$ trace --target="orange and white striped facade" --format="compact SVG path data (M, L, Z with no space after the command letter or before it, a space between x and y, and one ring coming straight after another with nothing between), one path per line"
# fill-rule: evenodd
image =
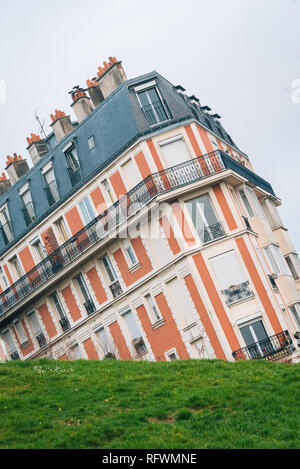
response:
M14 263L16 259L24 274L28 274L41 261L36 248L38 240L48 255L86 226L85 210L91 209L96 217L144 180L159 172L166 188L136 210L121 224L86 249L72 261L5 313L1 333L1 358L10 359L13 351L23 360L44 357L68 360L78 358L98 360L108 357L124 360L158 360L214 358L227 360L265 358L293 362L299 361L300 351L295 335L300 327L297 321L300 302L300 274L296 251L275 209L281 202L277 197L247 179L246 174L227 167L215 171L217 147L238 165L255 174L248 157L193 118L157 129L140 138L55 209L4 254L1 260L2 272L8 285L12 287L19 278ZM164 171L171 167L188 168L206 155L210 155L209 169L204 178L168 185L175 173ZM36 336L38 327L44 339L41 343ZM199 207L199 225L194 217ZM213 232L212 225L217 225L221 231ZM6 333L10 333L10 343L6 342ZM1 277L2 292L6 288ZM214 217L211 225L209 217Z

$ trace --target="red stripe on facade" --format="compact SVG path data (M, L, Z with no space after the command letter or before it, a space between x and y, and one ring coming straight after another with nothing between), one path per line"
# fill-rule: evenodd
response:
M80 310L77 303L70 286L65 287L61 292L64 298L69 311L72 318L75 323L78 320L82 317Z
M218 202L228 226L231 231L237 228L237 225L231 210L220 185L219 184L214 186L213 185L213 190Z
M50 338L54 337L57 333L57 331L52 319L51 315L46 304L43 304L42 306L38 308L39 313L44 324L48 335L49 337Z
M99 360L99 357L93 342L91 338L86 339L88 340L83 341L83 344L89 360Z
M168 217L165 215L159 219L160 224L163 230L165 236L168 242L173 254L176 255L181 250L178 242L174 234L174 232L169 222Z
M115 321L115 322L109 325L110 332L113 338L114 343L117 348L120 359L125 360L131 360L131 355L124 338L121 331L120 327L117 321Z

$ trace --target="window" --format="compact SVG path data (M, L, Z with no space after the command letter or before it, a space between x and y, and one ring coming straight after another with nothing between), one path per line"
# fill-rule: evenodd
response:
M268 336L263 323L261 320L248 324L240 328L241 333L252 358L260 358L267 355L273 351L274 351L270 340L268 340Z
M249 289L249 283L246 278L235 252L232 250L209 259L222 292L225 296L227 304L232 304L249 297L253 296L253 292Z
M33 222L36 220L35 210L34 209L32 201L31 194L29 189L28 189L21 193L22 209L22 210L26 226L28 226Z
M161 320L162 318L162 317L154 300L150 294L147 294L145 297L148 306L151 313L152 324L153 323L154 323Z
M297 303L289 307L290 310L292 314L299 331L300 331L300 303Z
M80 165L77 153L75 147L75 145L73 145L65 151L65 154L67 162L67 168L69 175L70 181L72 186L74 186L81 180Z
M7 244L11 241L12 241L14 237L13 234L12 226L9 214L8 208L9 207L5 206L0 209L0 219L2 226L2 231L5 245L6 244Z
M113 193L109 183L106 178L101 183L108 197L110 202L113 203L116 201Z
M291 253L291 254L285 257L285 259L290 270L292 275L293 275L294 280L299 280L300 270L300 262L297 254Z
M24 328L22 324L19 320L14 320L13 323L18 335L21 345L21 346L26 343L28 342L28 338L24 330Z
M9 284L2 268L1 266L0 269L0 275L2 283L4 287L3 290L4 288L4 290L9 287Z
M63 218L61 218L55 222L55 225L58 231L60 238L60 239L62 242L63 243L68 240L69 237L68 234L65 222L64 222Z
M59 316L59 322L63 331L63 332L69 329L70 329L70 324L65 312L61 301L59 296L57 292L55 292L50 296L52 300L56 310Z
M91 135L88 139L88 146L91 151L94 147L95 149L95 143L93 135L92 137Z
M122 313L121 314L126 324L128 330L132 338L132 343L138 355L146 351L146 347L140 331L137 324L134 316L131 310L129 308L128 310Z
M31 311L27 313L26 312L27 319L28 317L29 324L38 343L40 347L41 348L47 344L46 339L43 332L42 331L40 323L35 312L36 311Z
M167 167L171 167L178 164L182 163L191 159L191 155L186 144L182 135L178 135L180 136L173 137L163 141L159 142L159 145L163 154Z
M276 206L274 202L268 198L267 198L263 201L262 205L265 215L272 229L280 226L283 226L283 224L278 213Z
M34 251L38 260L38 261L42 261L45 257L45 255L43 247L41 242L39 239L35 239L37 240L32 241L31 244L34 249Z
M218 220L214 210L208 194L205 194L194 199L185 202L189 213L200 238L203 244L207 243L224 236L225 234L221 224Z
M176 349L175 348L171 350L169 350L169 351L165 353L166 359L169 361L174 361L179 359Z
M214 150L219 150L219 147L215 140L212 138L210 138L210 140L212 144Z
M130 266L134 266L138 264L139 263L129 240L125 240L124 239L123 244L128 262L129 262Z
M80 359L82 358L82 354L78 343L75 344L70 347L71 357L71 359L76 360Z
M11 334L9 330L8 329L4 331L3 330L2 335L6 345L8 354L9 354L12 359L19 359L19 355L16 349L16 346L13 339Z
M141 181L141 176L136 164L134 160L132 159L127 160L121 167L123 175L124 173L124 178L126 182L126 187L128 191L129 191Z
M272 269L273 273L278 274L284 274L291 275L291 273L288 268L287 263L285 262L283 257L278 246L272 244L268 246L264 248L263 248L266 254Z
M80 200L79 205L86 224L87 224L95 218L95 216L92 206L88 197L86 197L81 201Z
M56 182L55 174L52 165L46 165L45 169L42 170L44 179L45 186L44 189L45 190L49 206L53 205L60 198Z
M18 279L22 277L24 275L23 270L19 261L17 257L16 256L10 260L10 262L14 268L16 274Z
M96 308L93 301L87 286L84 278L82 274L80 274L74 278L76 279L80 291L82 296L84 300L84 306L88 315L93 314L96 310Z
M109 280L111 282L110 289L114 297L115 298L122 294L124 292L123 291L119 282L116 274L109 257L110 256L106 255L101 258L102 263L104 267Z
M157 87L152 87L141 91L137 93L138 99L139 101L147 121L149 125L152 125L164 121L168 119L167 113L165 108L160 97Z
M251 187L247 186L244 187L244 188L239 191L240 196L243 203L250 218L256 215L261 217L264 218L264 213L261 204L260 204L256 195L254 191Z
M95 330L95 333L97 337L101 348L105 357L110 355L114 355L114 352L112 344L103 326L99 327L101 328Z

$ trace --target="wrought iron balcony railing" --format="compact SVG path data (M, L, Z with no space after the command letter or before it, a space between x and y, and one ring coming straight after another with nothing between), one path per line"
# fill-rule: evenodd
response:
M79 168L75 170L70 167L67 168L69 176L69 177L72 187L73 187L80 182L82 178L81 169Z
M273 360L289 354L293 352L295 348L292 342L289 332L286 330L265 339L233 352L232 355L237 360L243 360L262 359Z
M110 289L114 298L116 298L122 294L123 292L122 288L119 282L120 281L115 281L114 283L110 285Z
M44 347L45 346L47 342L45 336L43 332L39 332L41 333L37 334L36 338L39 344L40 348Z
M64 332L70 329L71 328L70 323L67 317L66 316L62 318L59 321L60 324L63 332Z
M47 281L81 255L88 249L104 238L153 199L159 195L180 187L199 181L228 169L233 165L235 171L241 173L244 177L246 168L221 151L218 150L179 164L148 176L127 193L68 240L7 289L0 294L0 316L7 312ZM258 184L269 192L273 192L271 186L252 172L247 170L248 179ZM117 282L109 287L115 297L123 291ZM217 226L214 231L218 236L222 234L222 226ZM207 240L212 235L203 234L203 239Z
M11 359L14 360L19 360L20 358L18 351L13 351L10 355Z
M216 240L225 236L225 232L222 226L221 222L216 223L216 224L204 227L201 231L198 232L198 234L202 243L202 244L206 244Z
M94 303L92 299L90 299L84 303L84 306L88 315L89 315L93 314L96 310L95 304Z
M163 106L161 102L157 101L153 103L142 107L142 109L149 125L152 125L165 120L168 119L167 115Z
M226 298L226 303L230 305L242 300L253 296L253 292L250 290L248 281L247 281L238 285L234 285L222 291Z

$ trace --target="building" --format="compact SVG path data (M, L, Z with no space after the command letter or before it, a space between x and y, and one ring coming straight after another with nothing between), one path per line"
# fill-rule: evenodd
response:
M78 121L73 122L68 114L57 109L51 116L52 131L45 139L32 133L28 140L28 150L33 166L29 168L27 161L16 154L7 159L6 171L0 179L0 297L0 319L1 355L7 359L33 359L44 357L59 359L100 359L104 358L158 360L209 358L232 360L261 358L293 362L299 361L298 333L300 329L300 263L287 231L277 212L280 201L270 183L255 173L249 157L237 147L220 122L220 117L195 96L187 96L182 85L175 86L155 71L128 81L120 60L112 57L98 69L97 76L87 82L87 89L74 87L71 92L71 106Z

